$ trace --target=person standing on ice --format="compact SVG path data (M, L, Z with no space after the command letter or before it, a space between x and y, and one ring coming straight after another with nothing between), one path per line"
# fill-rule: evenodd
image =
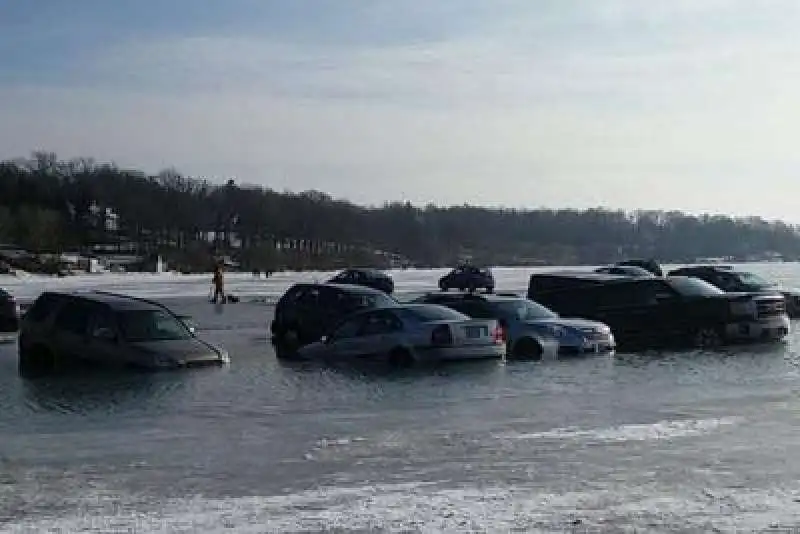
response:
M221 263L218 263L214 269L214 273L212 279L212 284L214 289L212 301L214 303L225 303L224 285L224 281L223 268Z

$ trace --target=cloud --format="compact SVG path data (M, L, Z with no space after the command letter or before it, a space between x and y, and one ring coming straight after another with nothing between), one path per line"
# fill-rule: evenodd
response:
M759 4L731 1L641 3L631 1L559 2L507 2L496 12L472 2L460 14L455 3L412 3L402 12L386 2L355 11L351 30L362 37L337 41L345 22L328 24L326 38L314 40L308 32L293 41L287 32L264 36L244 31L120 40L109 46L86 50L68 63L70 76L49 84L17 82L0 87L0 156L17 156L35 148L50 148L68 155L90 155L152 170L173 165L186 172L221 179L229 177L291 189L317 188L369 204L402 197L421 202L570 206L662 207L797 217L786 198L800 164L794 145L800 131L800 69L793 36L800 8L786 2ZM369 21L388 35L371 46L363 43L377 30L360 28ZM775 189L754 198L753 187L768 175Z

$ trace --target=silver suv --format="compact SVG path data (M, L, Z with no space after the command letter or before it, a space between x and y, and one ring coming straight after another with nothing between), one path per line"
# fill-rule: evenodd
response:
M19 336L19 370L22 375L68 369L77 366L92 365L149 369L165 369L227 364L230 360L227 352L196 337L192 329L164 305L149 300L95 291L74 293L44 292L33 304L22 317Z

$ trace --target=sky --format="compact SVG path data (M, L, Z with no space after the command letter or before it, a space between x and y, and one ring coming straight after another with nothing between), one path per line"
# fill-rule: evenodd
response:
M151 172L169 168L217 182L229 180L297 191L315 189L365 205L400 200L421 204L469 204L512 207L662 209L758 216L800 223L800 45L795 37L800 21L800 3L795 0L480 0L139 0L126 2L102 0L0 0L0 159L25 156L34 150L54 151L62 158L85 156Z

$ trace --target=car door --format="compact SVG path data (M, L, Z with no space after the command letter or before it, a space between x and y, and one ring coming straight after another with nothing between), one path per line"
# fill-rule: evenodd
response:
M86 347L86 358L100 364L111 366L123 366L127 364L128 354L124 347L120 345L120 334L114 313L106 307L98 307L92 311L89 321L89 332Z
M654 302L649 303L645 292L641 291L640 284L626 282L593 288L589 293L592 303L586 309L591 313L581 314L585 318L601 321L608 325L621 344L635 344L641 342L643 338L652 332L654 326L650 323L654 309Z
M325 339L326 351L326 358L337 359L351 358L358 355L358 336L365 319L364 315L358 315L356 317L346 320L336 327L333 333Z
M84 363L90 358L87 352L89 320L92 309L88 302L78 299L68 301L61 307L54 318L52 335L54 355L58 365L67 364Z
M356 356L363 357L379 356L388 354L395 347L404 345L407 340L403 340L404 327L402 322L391 310L383 309L367 313L356 337L352 349Z

